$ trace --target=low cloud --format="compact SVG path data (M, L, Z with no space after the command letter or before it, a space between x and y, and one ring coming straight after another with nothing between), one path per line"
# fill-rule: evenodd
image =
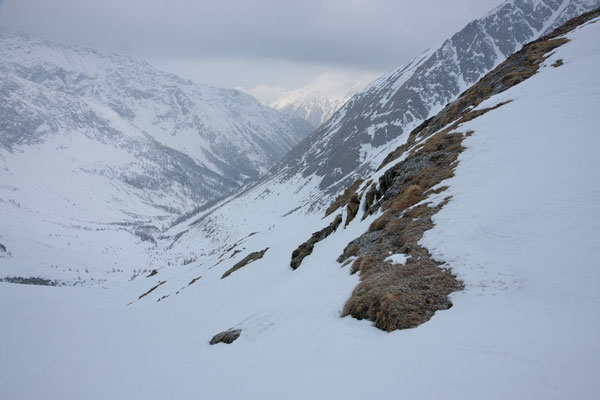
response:
M250 89L238 87L238 89L251 94L265 104L272 104L277 101L283 101L295 99L305 94L315 93L322 96L332 99L341 100L350 97L356 92L364 87L378 76L378 74L365 72L359 73L355 72L353 73L341 71L326 71L316 76L308 83L298 87L292 88L286 88L282 86L271 86L262 84Z
M241 88L266 102L293 92L319 90L326 95L339 97L390 69L401 65L427 48L436 46L471 20L478 17L497 4L501 0L432 0L417 2L410 0L305 0L301 1L257 0L192 1L188 0L0 0L0 28L24 32L53 40L86 45L103 50L145 59L162 69L199 82L221 87Z

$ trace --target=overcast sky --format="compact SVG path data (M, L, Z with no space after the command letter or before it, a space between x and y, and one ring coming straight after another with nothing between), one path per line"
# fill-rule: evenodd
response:
M309 85L324 85L336 81L326 91L339 91L340 82L372 79L390 69L400 65L430 47L436 46L471 20L480 16L502 1L498 0L214 0L0 0L0 27L61 41L82 44L109 51L124 53L147 60L160 67L199 82L224 87L243 88L261 97L274 96L279 92Z

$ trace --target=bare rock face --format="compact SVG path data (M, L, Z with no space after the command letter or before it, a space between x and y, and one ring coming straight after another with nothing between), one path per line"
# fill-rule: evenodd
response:
M427 321L438 311L450 308L452 304L448 295L464 288L461 281L419 244L425 232L434 226L432 217L449 202L450 196L436 204L424 202L430 195L443 193L448 187L439 185L452 176L464 148L462 142L465 137L471 135L474 131L460 132L461 125L511 101L500 102L489 108L477 107L485 100L532 77L555 49L570 41L562 35L600 15L600 7L569 21L547 35L526 45L486 75L434 117L427 120L411 132L407 142L392 152L383 162L382 166L401 158L379 178L378 185L372 186L370 199L365 202L364 214L381 211L381 215L369 227L368 231L348 244L338 261L345 262L353 257L351 273L359 272L361 281L344 307L342 316L373 320L377 328L388 331L415 327ZM409 256L401 269L387 259L390 254L403 254Z
M213 345L219 343L231 344L234 341L241 335L241 329L230 329L219 333L212 338L209 345Z
M355 95L327 121L296 146L275 169L273 176L285 176L301 175L305 178L316 174L320 179L320 187L328 197L335 196L358 179L369 175L376 166L376 149L410 132L413 125L434 115L445 105L526 43L552 31L569 19L600 6L600 0L519 0L504 2L482 18L472 21L436 49L425 52L406 64L384 75Z

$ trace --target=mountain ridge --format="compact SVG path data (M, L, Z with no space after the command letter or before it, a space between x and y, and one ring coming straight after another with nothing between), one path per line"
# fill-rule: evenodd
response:
M133 249L131 263L137 269L148 263L147 256L134 260L156 241L152 238L163 226L183 213L223 198L264 173L296 143L312 129L305 121L290 117L261 104L251 96L235 90L200 85L157 70L144 61L74 45L67 45L26 35L1 32L0 39L0 141L0 213L4 225L0 234L3 241L11 242L12 258L3 258L3 263L18 271L19 257L26 270L35 270L37 265L48 266L42 250L46 248L56 249L64 271L85 263L86 250L101 252L93 269L112 270L115 260L110 253L125 251L120 241ZM98 240L94 240L91 232L97 232ZM80 247L80 254L70 246Z
M355 95L323 125L306 138L289 153L279 165L277 169L286 171L286 175L301 173L305 177L314 174L320 178L320 189L332 194L339 192L358 177L372 170L381 160L381 145L400 140L422 120L435 113L480 77L525 43L548 32L573 17L600 5L598 0L509 0L499 5L485 16L471 22L436 49L430 50L418 56L408 63L389 72Z

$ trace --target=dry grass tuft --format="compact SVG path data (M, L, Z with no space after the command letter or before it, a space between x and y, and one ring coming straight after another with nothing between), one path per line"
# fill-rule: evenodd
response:
M354 219L359 210L360 204L360 198L358 194L354 193L350 198L347 203L346 209L347 211L347 216L346 220L345 225L346 226Z
M357 195L356 192L363 181L362 179L358 179L349 187L333 201L333 202L327 209L325 213L325 218L331 214L338 209L348 204L352 197Z
M449 270L442 267L419 242L425 232L433 227L432 218L450 199L431 207L427 203L417 204L433 193L442 193L447 187L432 188L453 175L465 136L471 136L472 130L464 134L456 132L460 125L507 103L500 103L492 108L473 110L481 102L531 77L555 49L569 40L560 36L587 21L600 15L600 8L570 21L547 36L526 45L481 79L437 115L425 121L411 133L407 142L388 155L384 160L379 169L406 154L405 159L387 170L379 180L379 185L372 184L367 191L365 216L381 209L384 213L371 224L368 231L348 244L337 261L346 265L350 257L356 257L351 268L352 273L360 272L361 281L346 303L342 315L372 320L378 328L388 331L415 327L431 318L436 311L451 308L449 294L462 289L463 285ZM400 266L384 261L389 255L399 253L409 255L406 265ZM351 198L347 195L344 205Z

